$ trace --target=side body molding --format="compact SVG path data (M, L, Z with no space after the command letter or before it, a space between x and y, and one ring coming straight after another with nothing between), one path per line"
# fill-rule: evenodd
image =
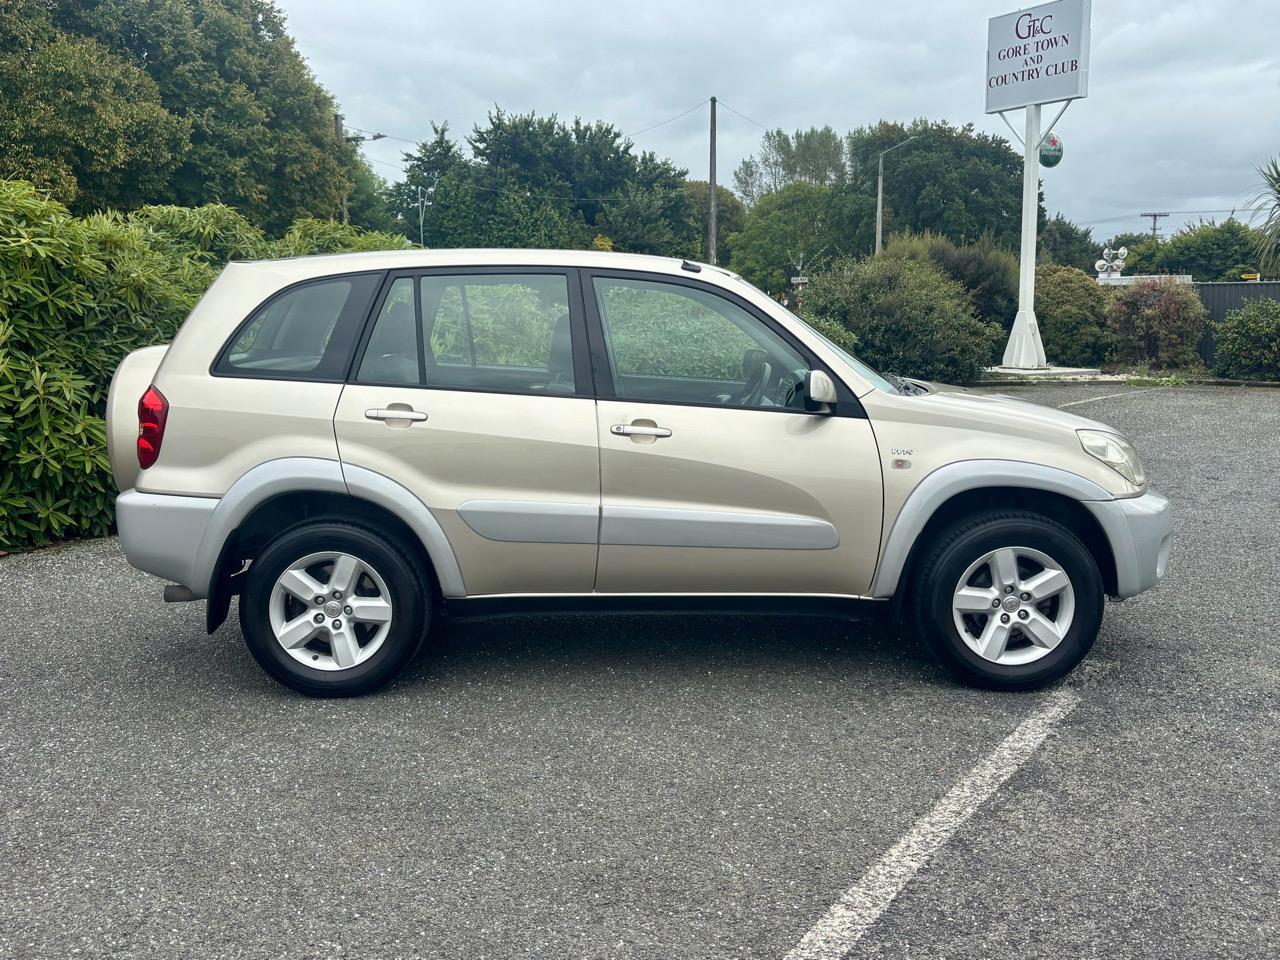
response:
M1029 462L986 459L955 462L939 468L923 479L909 495L893 523L873 580L871 595L877 598L892 597L896 590L911 550L928 521L940 506L955 495L970 490L988 487L1018 487L1042 490L1063 495L1079 501L1109 501L1114 499L1112 494L1092 481L1061 469Z
M406 523L421 540L435 568L443 593L448 597L465 596L465 590L459 566L445 533L426 505L406 488L380 475L359 467L341 465L338 461L315 458L282 458L258 465L240 477L217 503L207 524L193 562L190 587L197 596L207 597L211 588L214 571L228 538L256 507L272 497L291 492L310 491L350 495L371 501L388 510Z

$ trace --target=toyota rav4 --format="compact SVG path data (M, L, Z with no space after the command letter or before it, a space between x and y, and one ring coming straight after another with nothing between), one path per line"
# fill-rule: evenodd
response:
M110 387L108 428L120 540L131 564L168 581L167 600L206 600L209 631L223 623L236 594L243 635L254 657L275 679L310 695L351 695L375 689L399 673L443 616L555 609L774 610L881 603L962 679L991 687L1026 690L1060 678L1084 657L1099 631L1105 597L1128 598L1155 585L1170 555L1169 502L1149 489L1140 457L1127 438L1101 424L1033 404L877 373L732 272L686 261L596 252L415 250L229 264L169 344L135 351L122 362Z

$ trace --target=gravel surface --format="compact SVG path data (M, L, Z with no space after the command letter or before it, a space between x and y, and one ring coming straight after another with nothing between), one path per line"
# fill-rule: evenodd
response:
M233 622L206 638L202 605L163 605L158 582L127 567L115 541L88 541L0 561L0 957L288 958L779 957L958 780L1043 702L1046 694L1003 695L958 688L912 646L903 647L866 623L821 619L722 617L512 619L450 626L443 654L423 658L386 694L354 701L307 701L272 684L253 663ZM1093 655L1068 683L1083 700L1037 752L906 886L852 954L879 957L1274 957L1280 937L1280 656L1275 624L1280 618L1280 391L1216 388L1138 389L1107 385L1016 388L1006 391L1111 423L1138 440L1156 487L1176 501L1178 537L1169 575L1158 591L1110 608Z

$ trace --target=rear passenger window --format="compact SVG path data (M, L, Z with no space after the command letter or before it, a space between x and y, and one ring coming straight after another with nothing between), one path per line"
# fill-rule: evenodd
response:
M381 278L374 273L307 282L289 289L262 306L227 347L213 370L216 374L306 380L344 380L356 336L370 300Z
M432 275L418 277L416 299L410 278L397 280L379 313L356 378L361 382L394 385L415 383L428 387L500 392L570 394L575 392L567 278L561 274ZM420 317L420 326L413 326L415 308Z

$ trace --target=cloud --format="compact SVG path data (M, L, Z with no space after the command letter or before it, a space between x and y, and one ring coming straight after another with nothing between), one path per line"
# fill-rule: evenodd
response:
M609 120L627 133L651 126L715 94L723 103L765 126L791 129L828 124L842 131L884 118L905 120L922 115L1009 136L1000 118L982 114L986 19L1015 9L1019 3L921 0L846 3L668 2L421 3L408 0L282 0L292 33L320 80L338 98L350 126L410 139L429 136L431 122L447 121L454 136L463 137L496 104L513 111ZM1243 206L1257 187L1256 166L1280 150L1280 54L1270 27L1274 3L1257 0L1209 4L1187 0L1094 0L1089 98L1073 104L1057 127L1067 146L1063 164L1042 174L1046 205L1093 229L1100 241L1122 229L1150 227L1135 214L1148 209L1187 211ZM708 174L706 107L635 137L638 146L670 157L700 179ZM719 116L719 179L727 184L738 161L757 149L761 129L724 109ZM379 172L394 178L405 142L381 141L365 145ZM1186 213L1164 223L1165 230L1199 217Z

